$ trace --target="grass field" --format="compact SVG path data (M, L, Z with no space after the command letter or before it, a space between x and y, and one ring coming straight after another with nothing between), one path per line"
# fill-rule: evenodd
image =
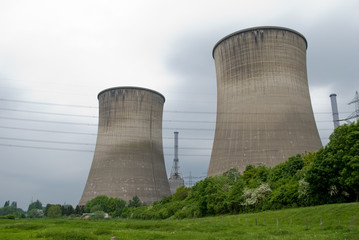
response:
M326 239L351 239L359 239L359 203L351 203L349 204L337 204L314 207L290 209L275 211L269 211L251 214L229 215L194 219L176 220L172 219L166 220L136 220L114 219L97 221L74 219L32 219L0 220L0 240L11 239L52 239L57 240L72 239L76 240L89 239L109 239L114 236L118 239L182 239L188 240L201 239L284 239L313 239L317 240Z

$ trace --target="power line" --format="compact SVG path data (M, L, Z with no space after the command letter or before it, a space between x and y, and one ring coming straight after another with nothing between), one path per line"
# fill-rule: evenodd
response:
M50 130L38 129L26 128L18 127L0 126L0 128L9 129L22 130L35 131L42 132L46 132L70 134L90 135L97 135L99 134L91 133L76 132L64 131ZM204 129L198 128L163 128L161 129L168 130L172 130L191 131L215 131L215 129L208 129L202 128ZM317 130L323 131L327 131L332 130L330 131L334 130L330 128L331 129L319 129ZM242 129L240 132L249 132L252 131L248 129L246 130ZM223 129L223 131L231 131L231 129ZM280 130L272 130L277 132ZM282 131L286 131L284 128ZM137 127L131 127L134 128L139 128Z
M42 120L38 119L26 119L22 118L6 117L0 116L0 119L15 120L20 121L37 122L45 123L60 124L80 125L93 126L98 126L98 124L84 123L73 122L57 121Z
M95 151L87 150L76 149L60 148L45 147L29 146L23 145L7 144L0 143L0 146L12 147L21 148L25 148L38 149L49 150L66 151L83 152L93 152Z
M0 98L0 101L12 102L23 103L32 104L43 105L60 106L68 107L81 108L88 108L97 109L98 107L82 105L64 104L50 103L46 102L28 101L22 100L18 100L10 99Z
M82 115L74 114L58 113L48 112L38 111L26 110L22 110L7 108L0 108L0 110L7 111L21 112L32 113L40 114L51 115L65 116L78 117L83 117L98 118L97 116L89 115Z
M90 123L69 122L67 121L52 121L48 120L34 119L20 118L10 117L0 116L0 119L13 120L21 121L36 122L48 123L57 124L66 124L79 125L94 126L98 126L98 124ZM177 123L175 122L184 123L207 123L214 124L217 122L213 121L201 121L183 120L163 120L164 123L169 122ZM246 123L243 121L229 121L225 123ZM129 120L131 119L127 118L119 117L118 120ZM333 122L331 121L316 121L319 122ZM139 120L149 121L151 121L146 119L141 119Z
M27 131L44 132L53 133L70 134L88 135L98 135L95 133L90 133L78 132L62 131L52 130L36 129L28 128L16 127L0 126L0 128L6 129L23 130Z
M40 149L44 150L63 151L82 152L94 153L94 150L84 150L80 149L64 148L45 147L35 146L22 145L14 144L8 144L0 143L0 146L10 147L21 148ZM208 157L211 155L205 154L207 155L201 154L181 154L181 156L189 156L193 157L194 156ZM174 154L164 154L164 156L174 156Z
M45 102L28 101L22 100L16 100L10 99L0 98L0 101L14 102L23 103L34 104L43 105L62 106L68 107L83 108L98 109L98 107L90 106L86 105L82 105L62 104ZM164 113L168 112L169 113L176 113L195 114L215 114L218 112L210 112L202 111L204 112L194 111L189 111L169 110L165 110ZM331 114L331 112L314 112L314 114ZM278 114L276 113L262 113L265 114ZM260 114L258 113L246 113L249 114ZM349 112L339 112L342 113L351 113ZM230 114L232 113L221 113L224 114ZM1 108L0 108L2 110L6 110ZM232 114L237 114L238 113L234 113ZM40 112L43 113L45 112Z
M97 144L89 143L83 143L75 142L61 141L43 140L34 139L22 138L3 137L0 137L0 139L6 140L19 141L31 142L46 143L64 144L69 145L83 145L90 146L94 146Z
M43 150L60 151L82 152L92 153L96 152L93 150L73 149L71 148L60 148L48 147L32 146L24 145L12 144L8 144L0 143L0 146L9 147L20 148L39 149ZM212 155L210 154L180 154L181 157L209 157ZM174 154L162 154L165 156L174 156Z
M20 138L4 137L0 137L0 139L7 140L17 141L30 142L47 143L58 144L75 145L79 145L94 146L99 145L106 146L106 144L102 144L86 143L75 142L63 141L42 140L25 138ZM211 150L212 148L191 147L181 147L181 149L192 150ZM163 147L163 149L173 149L173 147Z

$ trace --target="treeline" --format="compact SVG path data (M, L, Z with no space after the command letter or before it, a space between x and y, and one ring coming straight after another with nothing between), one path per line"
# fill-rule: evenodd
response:
M4 207L0 208L0 219L5 219L28 218L40 218L44 217L55 218L59 217L64 216L83 215L81 214L85 211L83 206L78 206L74 209L72 205L48 204L44 208L42 204L38 199L36 201L29 204L27 211L22 210L22 209L17 207L17 203L15 201L10 204L10 200L5 202Z
M150 219L155 219L201 217L222 214L235 214L245 212L251 212L334 203L358 201L359 191L359 122L348 125L343 125L337 128L330 137L330 142L316 153L299 154L272 168L248 165L242 175L236 169L232 169L220 176L209 177L199 182L191 188L181 187L177 189L176 193L148 206L126 206L123 200L117 199L119 208L115 211L107 206L114 206L116 200L103 196L97 197L86 204L85 209L90 211L99 210L109 212L112 216L129 218ZM98 204L100 198L104 203L107 198L110 205Z
M177 189L176 193L150 205L143 205L137 195L127 203L122 199L99 196L87 202L85 206L78 206L74 209L69 206L54 205L48 204L44 210L38 201L30 204L26 217L41 217L40 215L53 218L62 216L79 215L87 213L93 218L103 218L106 213L113 217L147 219L185 218L200 217L222 214L232 214L297 207L336 203L359 201L359 123L341 125L330 135L330 141L325 147L314 153L299 154L272 168L261 166L248 165L242 174L235 169L232 169L220 176L209 177L199 182L191 188L181 187ZM17 208L8 202L6 208Z
M20 218L22 217L23 219L25 216L25 214L23 210L19 208L17 208L17 203L18 202L14 201L10 204L10 200L9 200L5 202L4 207L0 208L0 219L3 218L11 219Z

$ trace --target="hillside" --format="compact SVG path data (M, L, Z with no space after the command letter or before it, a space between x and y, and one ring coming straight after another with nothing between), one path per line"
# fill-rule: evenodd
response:
M343 204L335 204L312 207L290 209L243 214L179 220L172 219L162 220L138 220L114 219L95 221L76 219L34 219L0 220L0 239L106 239L116 235L117 239L192 239L314 239L318 240L325 239L359 239L359 202Z

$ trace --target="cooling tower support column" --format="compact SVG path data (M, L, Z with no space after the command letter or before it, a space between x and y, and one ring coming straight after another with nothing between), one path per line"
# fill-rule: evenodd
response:
M333 119L334 129L335 129L340 125L339 120L339 115L337 105L336 97L337 95L333 93L333 94L330 95L332 111Z
M102 195L119 198L127 201L131 200L134 196L138 196L141 201L148 204L159 200L165 196L170 195L170 191L164 161L162 138L162 125L163 105L165 100L162 95L154 91L147 89L131 87L121 87L108 89L100 92L98 96L99 102L99 121L97 141L93 161L85 188L81 199L79 205L85 205L86 202L97 196Z
M221 174L234 167L243 173L247 165L257 165L273 166L288 159L288 157L307 151L316 151L322 146L315 122L310 99L307 77L306 60L307 40L299 33L290 29L278 27L257 27L236 32L225 37L216 44L213 50L213 55L216 69L217 87L217 113L215 134L208 174L210 176Z

